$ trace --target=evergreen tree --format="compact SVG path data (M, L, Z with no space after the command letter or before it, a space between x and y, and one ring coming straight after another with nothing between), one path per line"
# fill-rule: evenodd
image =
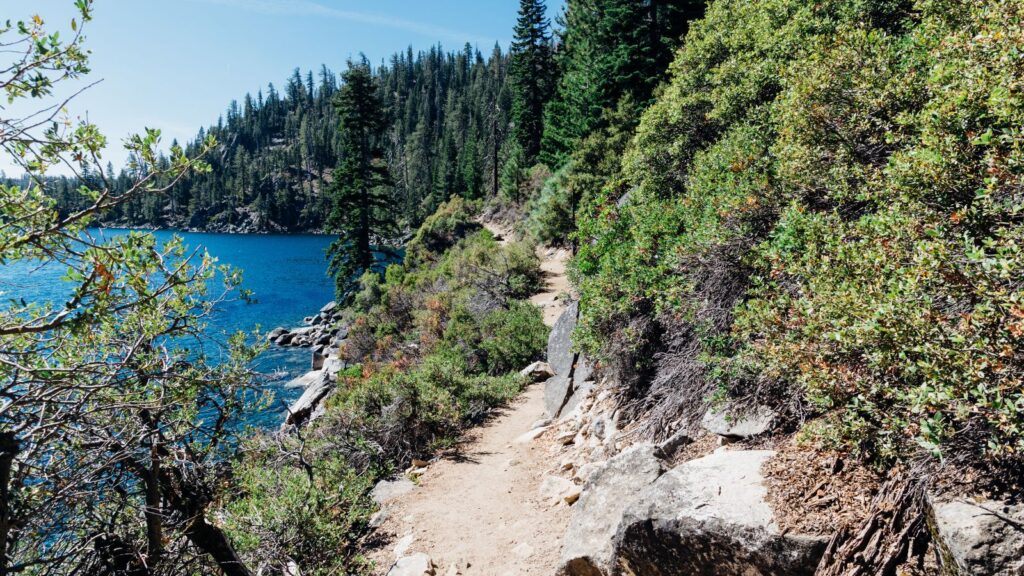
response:
M624 112L634 121L651 102L654 92L688 29L689 22L703 16L705 0L569 0L561 25L560 48L557 58L560 75L555 95L545 111L542 161L553 166L561 165L579 140L603 126L602 115L618 106L625 97L632 109Z
M532 164L539 155L543 130L543 111L552 94L554 85L553 76L555 70L550 29L550 22L546 16L546 7L543 0L521 0L518 20L514 30L514 40L511 47L510 80L513 92L512 115L514 126L514 135L528 164Z
M333 173L333 180L330 190L332 206L327 223L340 236L329 248L330 273L334 276L339 299L347 299L354 284L363 273L375 268L376 262L374 241L381 242L393 237L395 232L395 219L391 208L390 187L392 183L387 165L383 159L382 141L387 125L384 109L368 62L364 56L358 64L350 61L335 102L340 123L340 161Z

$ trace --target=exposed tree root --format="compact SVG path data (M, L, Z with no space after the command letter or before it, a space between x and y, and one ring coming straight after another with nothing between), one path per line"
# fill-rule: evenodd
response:
M815 576L898 576L897 567L909 564L912 570L914 566L923 571L930 539L927 519L929 510L926 495L926 480L910 479L904 474L886 481L872 503L870 515L858 529L842 529L833 536L816 571Z

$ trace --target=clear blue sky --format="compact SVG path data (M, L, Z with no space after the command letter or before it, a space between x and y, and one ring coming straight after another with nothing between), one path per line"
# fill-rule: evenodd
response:
M166 141L192 138L200 126L213 124L232 99L238 99L273 82L279 89L294 68L317 70L322 63L339 73L347 59L364 52L374 64L411 45L418 51L440 42L447 49L458 49L468 41L488 53L496 41L507 49L519 6L517 0L96 0L94 19L87 27L87 46L92 52L90 81L103 79L69 106L74 115L88 114L112 143L104 158L118 166L124 159L120 143L127 134L151 127L162 129ZM38 13L52 30L67 30L73 0L0 0L3 18L26 19ZM564 1L548 0L552 21ZM0 157L0 169L13 173L9 159Z

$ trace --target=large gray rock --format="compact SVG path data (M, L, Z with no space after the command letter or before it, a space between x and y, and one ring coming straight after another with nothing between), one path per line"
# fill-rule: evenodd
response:
M330 356L325 359L322 369L332 377L336 376L339 372L345 368L345 362L336 357Z
M302 396L289 407L283 427L286 428L290 426L300 427L312 421L322 402L335 388L335 379L326 372L321 371L313 382L309 384Z
M290 389L301 388L305 388L319 381L323 376L322 372L318 370L314 370L292 380L285 384L285 388Z
M977 502L959 500L933 504L935 524L946 557L954 562L962 575L1007 576L1024 576L1024 504L1011 505L1006 503L985 500Z
M393 480L382 480L378 482L370 492L371 499L379 505L384 504L408 493L415 489L416 485L413 481L404 478Z
M578 313L578 302L573 302L566 309L556 322L549 336L548 343L547 360L553 372L557 375L568 376L575 361L575 354L572 349L571 337L576 325Z
M627 509L614 540L617 564L625 573L652 576L771 576L784 574L788 576L812 575L828 540L815 537L781 533L775 523L772 510L766 501L766 490L760 470L763 463L773 455L773 451L720 451L706 457L687 462L665 473L642 492Z
M320 314L324 315L333 313L337 307L337 302L331 301L320 309Z
M296 337L307 337L311 335L316 332L317 328L313 326L307 326L305 327L296 328L290 331Z
M640 490L653 482L666 471L664 463L658 456L658 450L656 446L643 444L635 446L614 457L596 470L588 474L581 497L574 507L572 517L563 542L559 573L563 576L603 576L613 573L614 553L612 540L618 528L625 509L636 497Z
M770 431L777 416L775 412L765 406L757 406L752 408L738 409L728 407L712 408L707 411L702 420L702 427L714 434L731 439L744 439L760 435Z
M592 392L595 387L596 383L592 381L585 381L574 385L569 397L565 402L561 409L561 414L569 414Z
M583 355L574 352L571 338L577 322L579 307L578 302L572 302L556 322L549 336L547 353L548 364L555 375L555 379L549 379L545 394L547 415L556 417L571 410L580 403L593 388L592 377L594 373L594 367Z
M579 387L592 379L594 372L594 365L582 354L578 354L576 359L575 368L573 372L573 381L574 387Z
M317 345L312 349L311 360L311 366L313 370L322 370L326 359L326 353L327 347L324 345Z
M545 415L551 418L556 418L561 413L562 409L572 392L570 382L566 376L560 375L551 378L546 382L544 391Z

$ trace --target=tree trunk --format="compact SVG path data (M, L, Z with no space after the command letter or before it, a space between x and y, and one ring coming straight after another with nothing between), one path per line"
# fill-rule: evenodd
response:
M11 472L15 458L20 451L20 445L15 435L10 432L2 432L0 436L0 576L7 576L9 567L7 553L10 525L10 486Z
M151 450L151 465L144 478L145 494L145 506L144 513L147 530L147 563L151 569L159 565L162 560L164 552L163 537L162 500L159 481L160 475L160 463L159 452L155 443Z
M184 533L191 543L214 560L225 576L252 576L252 574L237 554L226 535L221 529L208 523L205 517L206 509L209 504L211 496L207 488L203 486L202 474L197 475L194 470L187 469L188 463L180 466L165 466L161 468L160 482L163 493L169 508L177 512L184 518ZM173 461L169 457L166 462ZM167 455L165 450L162 455Z
M497 196L499 188L499 146L498 123L497 119L498 113L498 107L496 103L492 119L492 138L493 142L492 155L492 195Z
M207 523L203 515L198 515L191 520L185 531L186 535L195 546L212 557L226 576L252 576L251 572L240 559L222 530Z

